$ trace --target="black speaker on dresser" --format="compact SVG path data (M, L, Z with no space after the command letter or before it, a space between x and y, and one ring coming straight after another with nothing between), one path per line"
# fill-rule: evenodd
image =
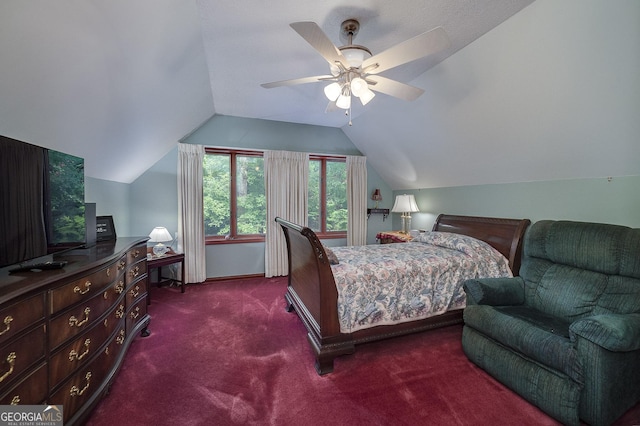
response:
M91 247L95 245L97 236L96 231L97 230L96 223L96 203L85 203L85 220L86 232L85 247Z

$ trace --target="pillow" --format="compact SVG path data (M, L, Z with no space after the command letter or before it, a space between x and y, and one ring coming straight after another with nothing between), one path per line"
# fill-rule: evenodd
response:
M325 246L323 246L324 249L330 264L333 265L335 265L339 264L339 261L337 257L333 251L329 248Z

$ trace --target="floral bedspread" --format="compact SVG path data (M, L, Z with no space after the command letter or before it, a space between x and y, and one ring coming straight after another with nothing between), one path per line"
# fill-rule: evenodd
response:
M512 277L507 259L485 242L463 235L441 232L428 232L421 234L411 242L399 244L373 245L345 247L331 247L340 262L332 267L338 293L338 310L341 332L348 333L379 325L388 325L425 318L443 313L449 310L463 308L466 303L466 296L461 284L466 279L484 277Z

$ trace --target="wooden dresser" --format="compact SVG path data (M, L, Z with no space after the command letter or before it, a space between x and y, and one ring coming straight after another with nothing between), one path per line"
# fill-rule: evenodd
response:
M102 243L89 249L78 250L55 256L55 260L66 260L68 264L61 270L24 272L9 274L7 268L0 270L0 404L16 404L35 405L42 404L63 405L65 425L82 424L93 408L107 392L124 358L128 347L139 334L148 335L149 316L147 312L147 261L146 238L120 238L114 242Z

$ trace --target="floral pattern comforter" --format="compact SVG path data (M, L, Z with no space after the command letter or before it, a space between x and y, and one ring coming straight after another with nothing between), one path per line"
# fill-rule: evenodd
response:
M379 325L388 325L435 316L449 310L463 308L466 303L466 296L461 283L467 279L483 277L512 277L507 259L487 243L467 236L443 232L427 232L420 235L411 242L399 244L373 245L331 248L340 262L332 267L338 293L338 310L341 332L348 333Z

